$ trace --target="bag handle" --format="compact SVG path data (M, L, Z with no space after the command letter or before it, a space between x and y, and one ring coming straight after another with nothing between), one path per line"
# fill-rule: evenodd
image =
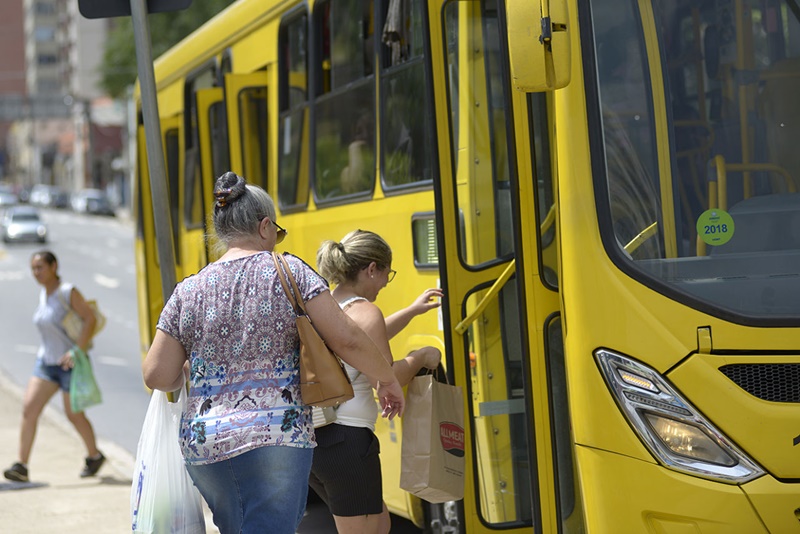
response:
M449 379L446 372L442 367L440 363L436 369L432 369L426 368L424 373L420 374L418 372L417 376L421 376L432 375L437 382L441 382L440 377L440 373L439 369L442 368L442 372L441 374L444 378L444 384L450 385L449 383Z
M297 316L307 315L302 299L299 297L300 291L292 274L287 261L283 256L273 251L272 254L278 276L285 292ZM291 282L292 289L290 289L287 279Z
M67 302L62 292L62 285L59 285L56 291L58 300L67 312L72 311L71 303ZM70 293L71 295L72 288L70 288Z

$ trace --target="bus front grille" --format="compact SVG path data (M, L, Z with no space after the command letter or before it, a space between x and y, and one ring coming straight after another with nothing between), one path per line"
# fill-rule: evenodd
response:
M734 364L721 366L719 370L740 387L752 395L760 399L772 402L800 403L800 363L789 363L785 364Z

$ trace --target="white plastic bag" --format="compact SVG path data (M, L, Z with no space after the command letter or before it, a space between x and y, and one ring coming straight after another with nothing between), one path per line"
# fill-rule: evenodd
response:
M138 444L136 462L132 479L131 500L132 529L133 533L156 534L206 534L201 496L187 472L179 443L180 418L187 402L185 388L181 388L177 402L170 403L165 392L157 390L153 391Z

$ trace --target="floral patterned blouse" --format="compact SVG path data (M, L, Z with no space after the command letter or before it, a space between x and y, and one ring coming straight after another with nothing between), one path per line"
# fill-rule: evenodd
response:
M188 355L191 368L188 404L181 422L180 444L187 464L201 465L221 461L262 446L279 445L306 448L315 447L310 407L303 405L300 395L298 370L299 342L294 313L277 275L270 251L241 258L213 263L179 283L162 311L157 327L180 342ZM328 289L326 281L298 257L285 255L305 302Z

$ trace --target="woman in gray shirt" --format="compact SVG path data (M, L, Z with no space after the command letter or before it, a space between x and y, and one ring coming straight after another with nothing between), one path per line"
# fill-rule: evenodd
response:
M94 314L79 291L70 284L62 282L58 272L58 261L51 251L41 251L33 254L31 261L32 274L42 287L39 303L32 320L40 332L41 340L33 375L29 381L25 395L19 447L19 460L4 472L5 479L24 483L29 480L28 463L40 415L51 398L61 389L65 415L75 428L84 442L88 453L84 468L80 473L81 477L95 476L106 459L97 448L93 427L84 412L73 413L70 403L70 382L74 361L72 350L76 348L87 352L96 322ZM71 308L83 321L83 328L77 340L71 340L63 329L62 320Z

